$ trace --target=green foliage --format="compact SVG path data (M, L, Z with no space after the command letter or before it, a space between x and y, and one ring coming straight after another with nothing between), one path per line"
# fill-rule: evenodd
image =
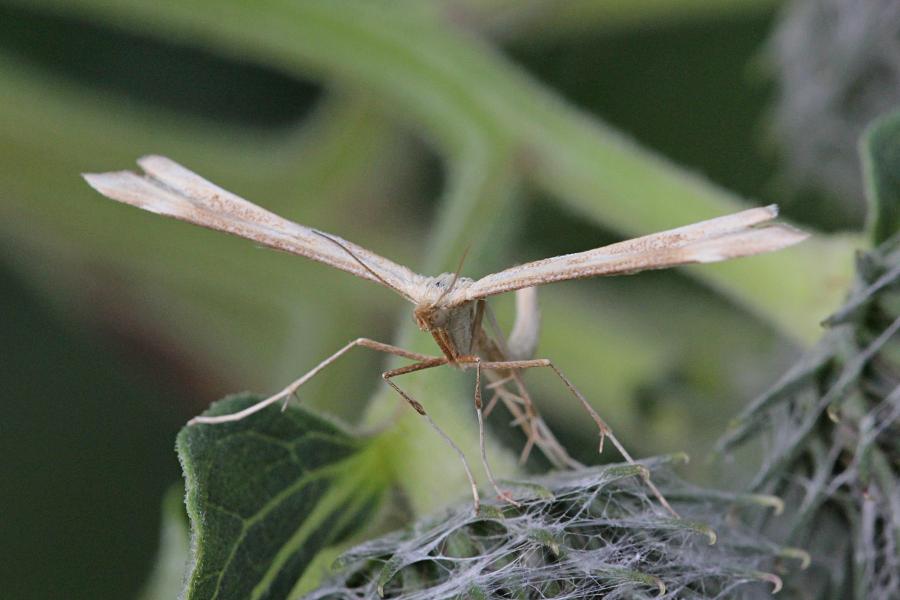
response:
M168 490L163 500L160 538L156 561L138 600L168 600L179 597L184 587L185 566L190 562L190 548L189 527L184 505L184 486L178 483Z
M340 542L364 529L380 502L385 484L377 453L333 423L295 406L283 412L276 405L235 423L186 426L178 436L177 447L185 474L187 511L191 519L193 555L187 579L186 599L240 598L271 599L288 597L314 556L322 549ZM240 394L215 403L205 414L212 415L233 413L255 403L259 398Z
M900 228L900 142L900 112L895 112L879 119L868 127L861 141L861 151L866 191L869 207L869 230L875 244L880 244L895 234Z
M876 213L871 233L881 245L857 259L857 280L846 304L824 322L830 328L821 341L779 382L744 410L720 445L726 450L752 439L761 440L765 449L764 463L751 484L751 490L784 496L788 509L784 517L767 523L774 536L788 543L806 547L814 558L810 576L788 580L787 587L817 598L892 598L900 596L900 379L900 236L897 232L898 182L896 175L900 153L900 122L895 115L875 123L861 146Z

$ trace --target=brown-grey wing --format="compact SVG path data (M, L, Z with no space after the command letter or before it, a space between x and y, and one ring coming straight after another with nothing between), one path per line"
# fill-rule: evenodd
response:
M175 162L162 156L146 156L137 161L144 171L143 175L128 171L83 175L87 182L100 193L112 199L156 213L248 239L261 245L309 258L390 287L411 301L416 302L421 288L427 279L406 268L342 238L303 226L283 218L217 186Z
M674 229L645 236L578 253L559 256L520 265L485 277L467 286L445 300L449 305L532 286L558 281L607 275L628 274L646 270L667 268L685 264L714 262L779 250L807 239L809 235L786 224L770 222L778 215L777 207L773 205L748 210Z

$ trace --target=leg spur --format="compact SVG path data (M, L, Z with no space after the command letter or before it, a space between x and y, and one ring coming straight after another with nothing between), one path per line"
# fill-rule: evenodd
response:
M500 371L512 371L543 367L551 369L563 383L572 395L579 401L598 427L600 434L600 439L598 451L602 453L605 437L609 439L624 458L631 464L636 464L635 460L614 435L609 427L583 395L561 371L549 359L533 359L529 360L501 361L472 361L478 364L478 368ZM668 512L678 518L677 512L671 506L653 482L646 476L645 482L660 503ZM473 364L466 363L461 365L465 368L472 368Z

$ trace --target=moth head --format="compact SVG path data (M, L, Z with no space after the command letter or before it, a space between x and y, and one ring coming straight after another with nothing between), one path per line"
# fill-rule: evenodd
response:
M460 277L456 274L450 273L444 273L429 280L421 299L414 311L415 320L420 329L424 331L431 331L437 328L443 327L454 307L448 306L446 302L450 292L472 284L474 280L464 277Z

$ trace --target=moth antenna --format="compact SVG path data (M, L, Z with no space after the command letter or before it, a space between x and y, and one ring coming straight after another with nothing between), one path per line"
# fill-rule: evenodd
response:
M439 304L444 297L452 291L457 282L462 269L470 249L469 245L464 250L450 284L432 304L432 306Z
M312 232L329 241L336 245L347 253L355 261L363 268L385 286L393 290L408 300L414 303L414 299L409 296L403 291L389 283L375 271L362 261L353 251L336 239L325 233L315 229L311 229Z

